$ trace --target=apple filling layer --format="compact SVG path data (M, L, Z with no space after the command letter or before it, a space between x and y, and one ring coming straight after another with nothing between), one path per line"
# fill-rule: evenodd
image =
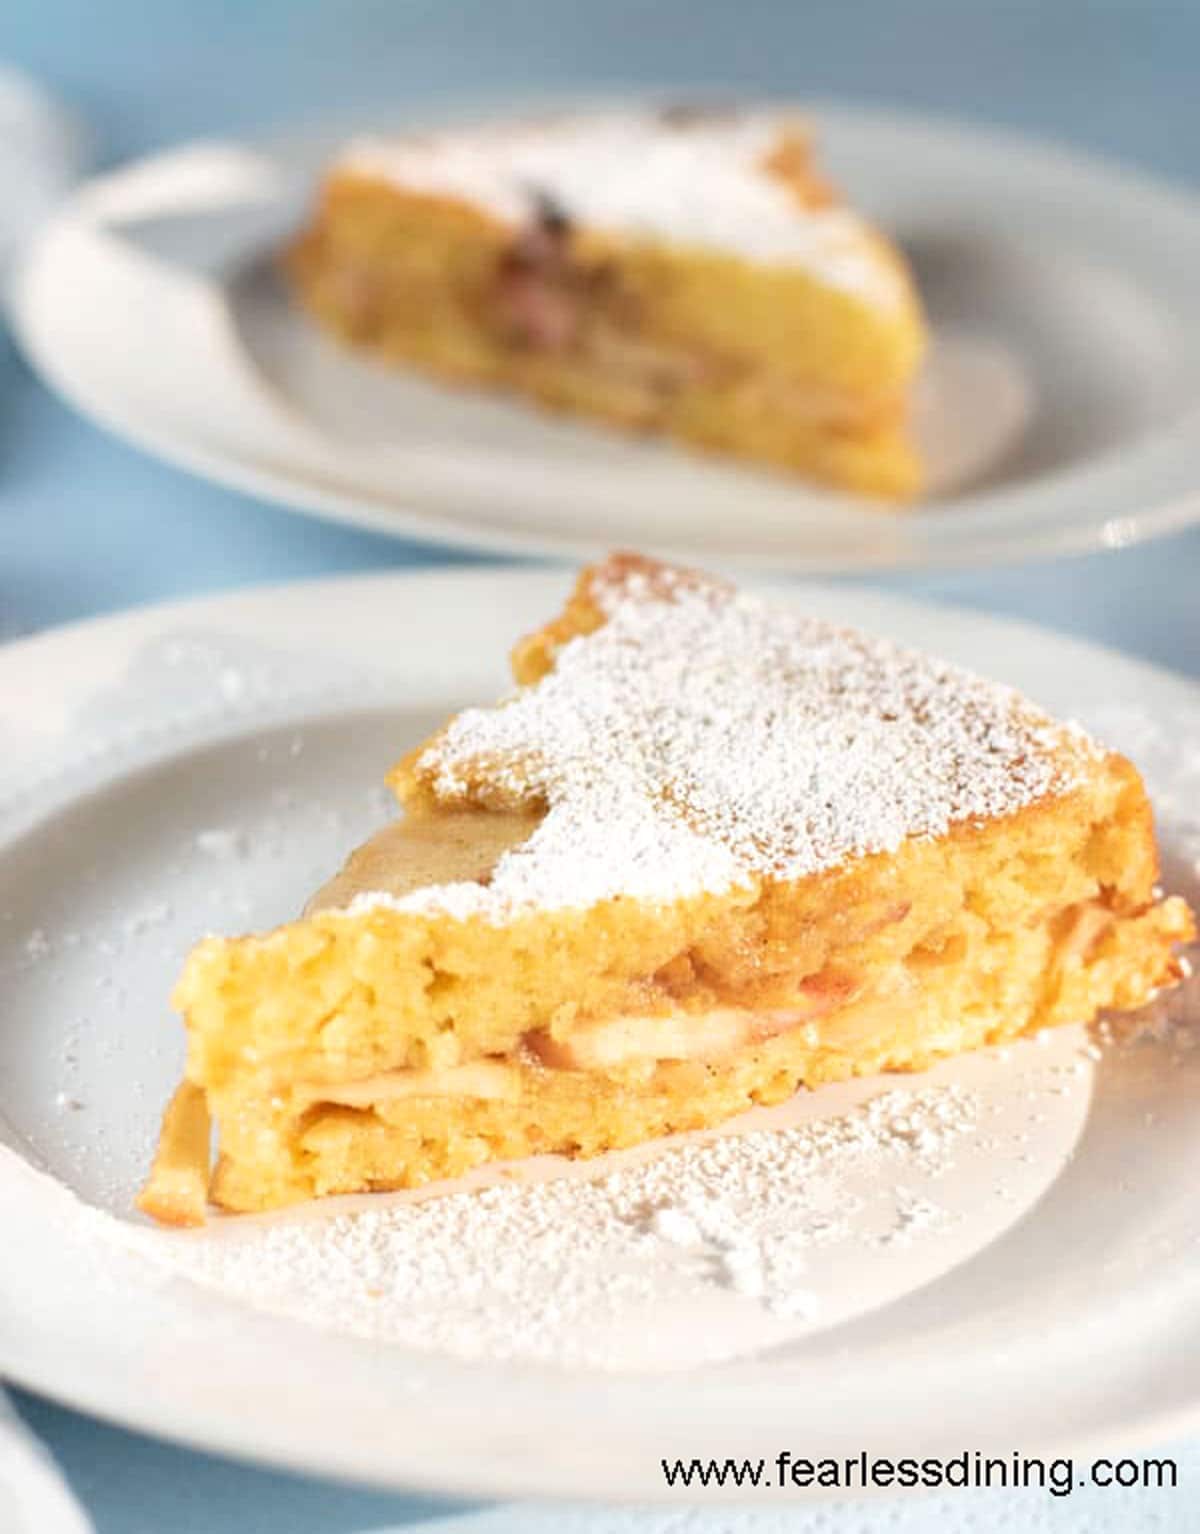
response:
M530 1031L509 1057L486 1057L433 1069L382 1071L345 1083L303 1082L293 1087L292 1104L299 1112L321 1104L365 1110L406 1099L467 1097L484 1101L520 1101L524 1079L549 1072L574 1072L619 1078L626 1086L649 1083L659 1067L679 1062L722 1064L795 1030L803 1030L802 1043L814 1051L860 1050L878 1045L902 1029L924 971L963 962L969 940L959 931L944 943L916 952L868 986L845 972L823 972L806 981L794 1006L757 1010L725 1006L697 1012L679 1010L656 1014L628 1014L575 1025L562 1037L547 1028ZM1083 965L1114 923L1113 914L1100 902L1089 902L1055 913L1046 923L1052 937L1051 975Z
M745 1048L810 1022L817 1010L802 1007L761 1012L718 1007L706 1012L643 1016L626 1015L577 1028L567 1040L556 1040L547 1029L528 1034L518 1054L508 1058L491 1057L432 1070L399 1070L382 1072L348 1083L302 1083L293 1090L297 1107L323 1103L363 1108L404 1098L464 1096L487 1100L514 1100L519 1096L522 1074L528 1071L621 1072L653 1070L660 1063L672 1061L720 1061Z

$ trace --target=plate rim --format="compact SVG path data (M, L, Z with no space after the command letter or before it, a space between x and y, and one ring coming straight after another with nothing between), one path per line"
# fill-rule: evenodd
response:
M258 607L260 603L290 600L295 592L305 596L421 582L486 586L492 584L543 586L547 595L564 595L575 574L590 560L558 558L552 561L512 560L501 563L447 564L431 554L429 562L384 568L371 564L336 573L263 580L159 599L154 598L44 626L0 641L0 680L11 665L19 675L27 659L39 660L38 651L93 638L108 638L204 613ZM791 602L813 592L821 600L865 601L917 617L928 608L950 620L993 628L999 640L1007 633L1028 640L1045 640L1083 656L1109 660L1143 671L1164 684L1182 686L1200 705L1200 677L1090 638L1037 621L929 594L912 595L864 580L851 582L829 577L749 572L729 561L709 561L702 568L749 591ZM613 552L612 544L604 544L605 553Z

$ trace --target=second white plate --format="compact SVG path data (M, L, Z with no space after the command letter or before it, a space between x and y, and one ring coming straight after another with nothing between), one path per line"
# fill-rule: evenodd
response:
M146 255L113 232L124 221L243 206L316 173L329 143L300 136L269 148L200 143L130 166L83 189L34 244L15 288L15 329L43 376L80 408L135 443L196 471L295 508L393 533L485 549L588 556L622 542L686 557L804 571L960 564L1127 544L1200 518L1200 289L1200 204L1143 177L1027 141L949 124L812 103L825 163L851 197L907 248L934 326L934 346L920 389L918 420L932 466L932 497L902 516L762 473L547 416L503 399L450 391L343 353L289 306L265 251L230 283L210 282Z

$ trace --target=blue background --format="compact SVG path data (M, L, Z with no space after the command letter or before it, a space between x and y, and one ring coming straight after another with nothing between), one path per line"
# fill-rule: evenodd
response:
M1200 181L1200 6L1188 0L821 0L587 0L206 0L0 0L0 59L31 71L84 115L99 166L193 136L221 136L482 90L700 83L854 99L973 118L1063 139L1184 181ZM464 555L311 522L157 463L109 438L49 396L0 340L0 637L153 599L344 570L429 564ZM230 1465L119 1432L26 1396L19 1406L57 1453L104 1534L342 1533L427 1515L432 1503L375 1495ZM1200 675L1200 531L1138 549L1030 566L886 580L893 588L1021 615ZM1190 1498L1145 1507L1145 1527L1185 1527ZM1067 1502L1055 1505L1056 1527L1076 1527Z

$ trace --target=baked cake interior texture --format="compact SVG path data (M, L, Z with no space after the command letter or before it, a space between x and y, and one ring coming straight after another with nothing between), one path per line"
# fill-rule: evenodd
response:
M286 267L300 301L322 325L344 341L453 382L508 389L550 407L788 470L895 504L921 488L921 466L909 426L911 388L925 345L925 324L913 283L899 250L840 197L815 166L809 125L783 112L673 110L541 118L354 141L331 163L309 225L287 256Z
M265 934L202 941L190 956L174 997L187 1028L186 1080L172 1104L142 1206L164 1221L198 1222L210 1200L229 1210L260 1210L326 1194L422 1185L491 1161L549 1151L580 1157L717 1122L807 1088L865 1073L917 1070L944 1056L1144 1002L1179 975L1178 946L1194 935L1187 905L1160 892L1151 810L1136 768L1074 727L1059 724L1016 693L924 655L744 594L717 580L629 555L584 571L561 614L515 647L515 690L494 707L463 711L391 772L403 815L355 853L297 921ZM209 1118L218 1128L219 1158L209 1174Z

